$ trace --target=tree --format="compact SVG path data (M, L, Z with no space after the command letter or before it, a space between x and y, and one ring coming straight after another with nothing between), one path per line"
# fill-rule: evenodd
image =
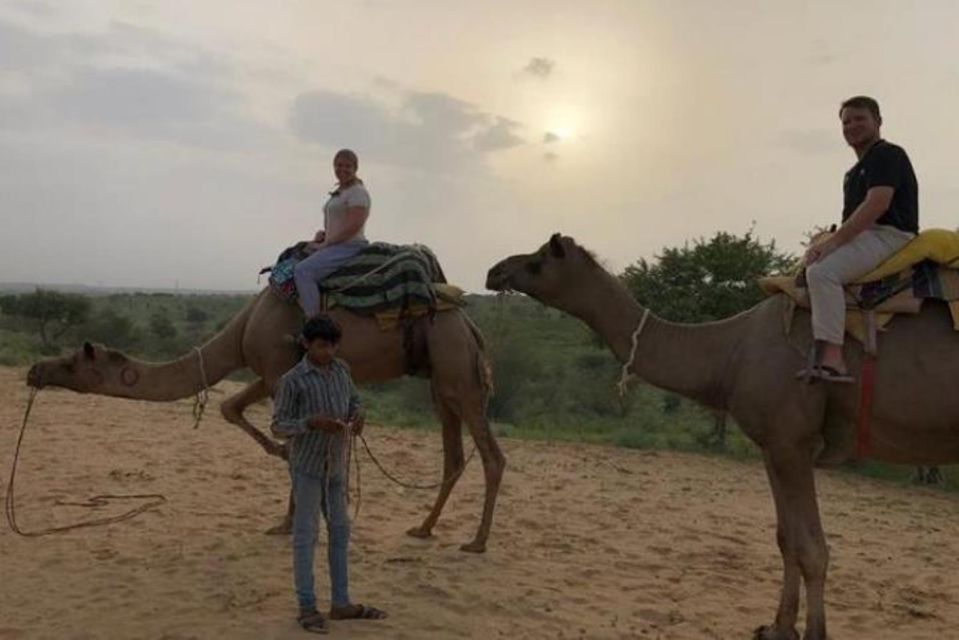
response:
M786 271L794 262L794 257L777 251L774 240L766 244L755 238L751 229L741 237L725 232L718 232L709 240L697 239L691 247L688 242L682 247L664 249L653 263L642 259L627 267L621 277L629 290L655 313L667 319L682 322L699 322L716 320L734 315L757 304L764 297L757 285L758 278L773 273Z
M750 230L740 237L726 232L718 232L708 241L701 238L678 248L665 248L653 263L642 259L626 268L621 277L627 288L653 312L667 319L680 322L705 322L730 317L756 305L764 296L756 283L760 277L789 270L795 263L794 256L778 252L774 240L764 245ZM724 412L715 412L713 439L718 447L725 446L726 416Z
M32 293L0 297L0 308L5 314L29 320L35 327L39 334L44 351L51 351L54 342L70 328L85 322L89 315L91 305L88 299L79 295L62 293L38 288Z
M150 315L149 320L149 326L150 330L154 336L162 340L168 340L176 337L178 332L176 327L171 320L165 311L161 310L157 310Z
M92 316L82 329L85 338L92 341L99 342L122 349L128 349L136 343L137 337L136 327L131 319L108 306Z
M186 321L191 324L199 325L207 321L209 317L208 313L199 307L190 305L186 311Z

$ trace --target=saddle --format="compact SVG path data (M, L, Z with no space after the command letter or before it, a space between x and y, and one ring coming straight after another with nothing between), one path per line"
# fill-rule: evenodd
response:
M393 327L402 320L464 305L462 289L446 283L445 276L433 252L424 245L399 245L377 242L366 246L344 266L319 283L323 309L342 308L358 314L376 317L384 329ZM262 268L260 274L269 272L269 286L275 295L288 302L295 303L297 294L293 278L295 264L306 257L305 242L300 242L282 251L274 265Z
M845 287L847 307L845 329L848 334L863 344L868 342L868 313L872 317L876 330L883 330L896 314L918 314L925 300L933 299L945 302L949 306L955 330L959 331L959 233L942 229L930 229L924 231L872 271ZM759 280L759 286L767 295L784 294L791 300L784 319L787 333L791 327L792 315L796 307L808 309L810 305L803 272L792 275L764 277Z
M851 450L858 459L871 454L871 438L870 423L875 385L878 344L877 335L896 314L918 314L925 299L943 300L949 307L955 329L959 332L959 233L940 229L925 230L872 271L845 287L847 305L845 331L862 344L864 353L858 377L857 414L854 429L848 430L842 425L825 425L823 433L823 445L817 457L817 464L827 465L846 460ZM789 334L796 307L809 308L809 298L803 273L763 278L758 283L766 295L785 294L790 303L784 309L784 329ZM815 347L810 345L807 368L811 369L815 362Z

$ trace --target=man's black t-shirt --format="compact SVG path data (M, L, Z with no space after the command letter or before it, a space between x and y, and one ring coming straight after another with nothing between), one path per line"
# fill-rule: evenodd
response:
M842 220L846 220L864 200L869 189L878 186L887 186L895 189L889 209L877 220L878 224L892 226L907 232L918 233L918 186L916 177L907 154L901 147L880 139L865 154L844 176L844 204Z

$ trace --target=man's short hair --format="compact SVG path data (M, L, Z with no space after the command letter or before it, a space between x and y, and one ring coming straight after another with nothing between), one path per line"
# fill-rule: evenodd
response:
M341 327L332 318L325 314L319 314L306 322L302 331L303 338L308 344L318 339L334 344L338 344L341 339L342 335Z
M844 108L864 108L869 110L877 121L881 121L880 107L877 101L873 98L866 96L854 96L844 101L841 105L839 111L840 118Z

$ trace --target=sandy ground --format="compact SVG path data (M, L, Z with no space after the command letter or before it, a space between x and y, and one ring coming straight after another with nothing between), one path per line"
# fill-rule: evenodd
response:
M778 597L780 562L774 539L774 513L762 466L709 457L503 440L509 464L487 554L471 556L457 549L475 533L483 498L481 466L475 460L454 492L432 540L415 540L402 534L426 515L434 493L401 489L382 478L367 460L363 466L363 503L350 550L353 598L385 608L392 616L384 622L333 622L332 638L543 638L746 639L754 627L771 620ZM40 394L26 437L17 482L18 520L28 530L123 512L130 504L118 503L95 509L55 505L55 500L82 500L97 493L163 493L168 503L125 522L40 538L21 538L4 526L0 535L0 638L312 638L295 626L289 539L262 534L284 511L287 483L284 463L264 456L247 436L220 419L212 396L211 410L198 430L193 430L189 402L153 404L46 390ZM834 472L819 474L821 502L832 554L827 599L832 639L935 639L959 637L959 508L956 498L937 492L889 485ZM431 481L441 473L439 434L371 427L368 438L387 466L413 481ZM0 368L0 471L5 484L27 395L23 370ZM317 575L321 601L327 594L322 551ZM267 424L267 407L251 410L255 423Z

